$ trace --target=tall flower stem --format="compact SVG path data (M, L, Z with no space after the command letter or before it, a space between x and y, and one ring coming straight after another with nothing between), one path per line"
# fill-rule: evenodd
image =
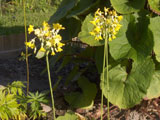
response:
M27 96L29 92L29 68L28 55L28 48L26 45L26 59L25 57L26 62L26 66L27 78ZM23 0L23 7L24 17L24 21L25 35L25 42L29 41L27 39L27 31L26 18L26 12L25 7L26 9L25 5L25 2L27 1Z
M108 120L110 119L110 115L109 104L109 75L108 72L109 72L108 68L109 70L108 65L108 51L109 53L108 48L108 38L106 34L105 43L105 49L104 47L105 51L106 60L105 58L106 62L107 74L107 111L108 115L106 116L108 116Z
M104 89L104 78L105 64L105 57L106 59L105 54L105 47L104 45L104 49L103 62L103 66L102 75L102 79L101 84L102 82L101 86L102 90L101 95L101 120L103 120L103 101L104 91L103 93Z
M48 77L50 88L51 98L52 102L53 114L54 120L56 120L55 113L54 99L52 86L50 72L49 63L48 56L48 52L46 56L47 69L48 73Z

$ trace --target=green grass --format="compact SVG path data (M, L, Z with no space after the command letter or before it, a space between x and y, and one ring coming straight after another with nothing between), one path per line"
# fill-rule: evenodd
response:
M1 14L2 12L2 15L0 14L0 35L3 35L16 34L24 32L24 28L23 11L23 6L18 6L7 4L7 7L6 5L2 6L3 10L1 8L0 11ZM43 21L48 21L50 17L51 16L53 15L57 8L58 4L54 5L48 5L47 3L45 4L39 3L31 9L32 8L27 8L26 11L27 26L31 24L37 27L42 25Z

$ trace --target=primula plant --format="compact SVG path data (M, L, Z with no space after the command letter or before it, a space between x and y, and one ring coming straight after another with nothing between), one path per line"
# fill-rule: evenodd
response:
M60 52L64 49L61 48L65 45L61 42L62 39L61 34L60 36L59 31L65 29L62 25L58 23L54 24L53 24L52 28L48 23L47 24L44 20L42 28L40 28L34 29L34 26L32 25L29 26L28 31L29 34L33 32L36 36L31 41L27 42L26 41L26 46L27 46L32 49L34 49L34 53L38 53L37 54L36 57L39 58L43 58L41 57L46 56L46 61L48 73L49 84L50 86L50 90L52 102L53 114L54 120L56 119L55 114L55 109L54 102L53 91L52 86L50 73L49 62L48 58L49 54L53 56L58 52ZM39 52L37 52L38 46L37 44L36 46L36 41L37 39L40 43L40 47L38 51Z
M107 68L106 73L107 71L107 90L109 93L109 84L108 63L108 42L111 41L116 38L116 35L117 33L120 29L122 25L120 23L123 17L118 15L117 15L116 11L112 10L111 10L108 8L104 8L104 12L100 11L100 9L97 10L94 15L93 21L90 21L94 26L93 30L89 33L96 38L94 39L97 40L104 40L104 45L105 43L104 49L103 62L102 79L102 83L101 88L102 86L101 109L101 120L103 119L102 114L103 116L103 97L104 81L104 73L105 67ZM108 109L109 107L109 96L108 98ZM109 108L108 110L108 120L109 118Z
M159 48L160 44L159 40L160 30L159 23L160 19L159 14L159 1L153 0L140 0L142 1L136 0L132 1L128 0L121 0L121 3L117 0L72 0L63 0L61 4L57 10L54 14L50 19L49 23L62 22L66 29L66 34L64 31L64 36L65 40L71 40L68 42L76 43L83 46L83 49L78 55L68 49L65 54L74 55L73 58L81 59L81 63L83 63L83 57L88 59L88 63L94 62L98 71L92 69L92 73L98 72L100 80L102 93L109 102L117 106L122 109L125 109L133 107L138 104L140 104L143 99L149 99L156 98L160 96L159 83L160 85L160 77L159 73L160 69L160 50ZM79 69L75 68L79 65L77 65L69 75L69 78L72 78L75 82L75 78L81 73ZM63 63L67 64L72 59L68 56L63 59ZM78 37L77 41L72 40L73 37ZM73 100L79 100L78 94ZM66 102L72 103L68 98ZM77 108L81 108L77 104ZM61 67L65 65L62 63ZM62 52L63 56L65 56ZM102 99L103 102L103 96Z

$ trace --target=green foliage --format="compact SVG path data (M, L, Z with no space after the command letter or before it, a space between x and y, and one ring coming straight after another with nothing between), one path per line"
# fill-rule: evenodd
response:
M86 1L82 0L70 0L70 2L63 0L63 2L57 11L50 20L52 22L59 21L63 24L73 23L73 25L68 25L66 28L64 36L64 40L68 40L64 52L60 55L62 57L68 54L74 56L69 56L71 60L68 62L64 61L62 65L59 69L63 68L67 64L71 62L76 63L75 66L67 78L66 85L68 85L70 81L74 81L79 80L80 75L86 72L90 66L91 61L95 63L97 69L99 74L102 74L103 56L104 45L104 41L95 41L93 37L88 33L93 29L93 25L89 22L93 19L93 14L97 8L103 9L105 7L110 7L114 9L119 13L124 14L121 22L122 26L120 30L117 34L115 39L109 42L109 66L110 92L109 99L111 103L117 105L121 108L129 108L135 105L140 103L146 95L149 99L160 96L158 86L154 86L159 83L159 72L154 70L160 67L160 51L159 47L160 45L159 32L160 27L159 25L160 17L154 14L154 17L151 16L151 12L146 5L147 1L145 0L137 1L139 0L111 0L106 2L105 0L90 0ZM79 92L73 92L64 97L69 103L73 107L82 107L81 102L77 103L77 99L82 100L78 97L82 97L84 93L85 93L80 85L79 85L83 92L83 94ZM158 0L149 0L148 3L150 7L154 12L158 13L159 5ZM84 55L87 60L88 65L84 71L80 73L80 68L78 64L82 64L84 61ZM74 48L74 43L79 45L80 46L87 45L91 47L85 47L81 48L76 46L77 49ZM107 99L106 77L104 83L105 88L104 89L105 96ZM73 41L72 38L77 36L77 34L80 41ZM86 52L87 48L92 48L93 50ZM85 94L90 96L91 91ZM156 60L152 61L155 56ZM78 53L74 51L78 49ZM70 42L73 43L70 47ZM75 24L77 21L77 25Z
M93 101L96 95L97 91L96 85L93 83L89 82L87 78L83 77L80 77L78 80L78 84L81 89L82 89L83 93L77 92L72 92L70 93L65 95L65 100L72 106L70 107L76 108L80 108L84 109L89 108L93 106L94 101Z
M23 6L20 4L18 7L17 4L13 4L10 2L11 3L2 2L1 8L0 9L0 13L2 13L0 17L0 35L4 35L22 33L24 32L24 23L23 16L24 18L23 11ZM48 21L51 15L55 12L57 7L59 3L53 5L49 5L46 1L46 0L26 0L26 12L27 26L31 25L29 24L34 24L35 27L41 26L42 22L44 21ZM33 1L33 3L31 2Z
M78 120L78 116L73 113L68 113L70 112L67 113L63 116L58 117L56 120Z
M42 110L41 103L45 103L45 104L49 102L46 100L46 98L45 94L36 92L35 94L33 93L29 93L29 95L27 97L27 103L31 103L30 108L29 114L30 120L32 118L34 120L38 118L38 119L46 116L46 113Z
M137 104L139 104L146 94L147 93L147 89L149 88L152 77L154 70L154 64L152 60L151 59L147 59L143 62L138 64L134 63L133 64L132 69L128 74L126 71L127 68L123 67L120 65L118 65L109 71L109 82L110 86L109 99L111 103L120 107L121 108L129 108L134 106ZM104 94L107 99L107 91L106 70L105 72L105 78L104 83L100 83L103 84L104 84Z
M148 3L152 11L160 15L160 0L148 0Z
M149 99L158 98L160 95L159 85L160 83L160 71L155 71L152 78L149 88L148 88L146 97Z
M20 113L19 108L18 110L19 105L16 99L14 94L6 93L6 92L1 90L0 93L0 97L1 95L0 100L0 117L2 120L6 120L4 119L8 120L12 118L16 118Z
M90 10L90 8L94 7L98 4L100 0L97 0L95 3L95 0L86 0L88 1L84 0L79 0L76 6L71 10L67 16L67 17L71 17L84 14L85 13Z
M52 17L51 17L49 22L51 23L56 22L66 16L69 11L77 4L78 0L63 0L61 4L58 9Z
M149 27L152 32L153 36L154 40L153 38L154 42L154 53L155 51L157 61L159 61L160 63L160 48L159 50L160 42L160 36L159 38L160 32L160 24L159 26L160 17L158 16L159 17L150 18L150 23Z
M20 119L25 119L27 118L27 114L29 114L29 117L35 120L46 116L46 113L43 111L42 110L41 103L43 103L47 104L48 103L48 99L47 101L45 94L36 92L34 95L34 93L30 93L27 97L23 91L24 85L21 81L15 81L13 82L5 87L4 87L0 89L0 117L2 120L17 119L22 118ZM26 109L29 108L31 109ZM28 108L27 106L28 104Z
M111 42L109 43L110 47L110 52L112 57L117 60L123 58L131 58L136 61L140 61L144 59L151 54L153 47L153 37L152 32L148 28L149 22L150 22L148 17L144 13L140 12L140 13L132 15L133 14L125 15L122 21L122 27L117 35L117 38Z
M140 10L140 9L144 7L145 3L145 0L120 0L122 1L116 0L111 0L111 3L114 9L118 12L122 14L126 14L136 12Z

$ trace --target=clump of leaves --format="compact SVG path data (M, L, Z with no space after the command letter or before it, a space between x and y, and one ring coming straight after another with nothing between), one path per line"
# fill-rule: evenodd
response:
M0 97L1 95L0 100L0 117L2 120L6 120L4 119L8 120L12 118L16 118L20 113L19 108L18 110L19 104L18 105L17 101L14 94L7 93L6 91L0 90Z
M41 103L48 103L48 101L46 98L45 94L37 92L35 94L33 93L29 93L29 94L27 97L23 91L24 85L21 81L14 81L14 82L10 84L5 87L1 87L0 90L0 119L4 120L15 119L26 119L27 117L27 112L28 110L29 118L35 120L35 119L39 119L46 116L45 110L44 112L41 106ZM28 108L30 109L27 109Z
M44 117L46 117L46 114L42 109L41 103L45 103L44 104L48 103L48 99L47 101L45 94L37 92L35 94L33 93L29 93L29 95L27 97L27 103L30 103L30 111L29 109L30 113L29 111L30 120L32 118L34 120L38 118L38 119Z

